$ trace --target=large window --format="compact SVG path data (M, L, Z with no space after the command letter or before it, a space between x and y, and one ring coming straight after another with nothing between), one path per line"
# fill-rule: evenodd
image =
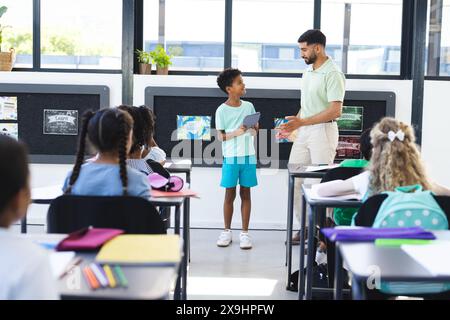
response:
M33 14L32 0L4 0L0 2L0 7L5 6L8 8L5 14L0 19L0 24L2 29L1 33L3 39L1 49L3 51L7 51L11 48L14 48L17 54L15 68L32 67L32 61L33 44L32 35L32 12Z
M157 44L162 44L173 57L173 64L170 68L174 70L209 71L215 71L223 69L224 63L224 40L225 6L225 0L144 0L144 50L153 50Z
M402 0L322 0L321 21L321 28L327 37L328 54L340 65L345 73L352 74L391 75L400 75L400 69L402 20Z
M297 73L305 69L306 65L300 56L297 40L303 32L313 27L314 7L314 1L282 0L233 0L232 39L232 66L240 69L245 72L293 72Z
M75 1L69 0L42 0L41 5L41 67L47 68L94 69L121 69L122 30L122 0L79 0Z
M428 21L427 27L426 76L450 76L450 0L429 0Z

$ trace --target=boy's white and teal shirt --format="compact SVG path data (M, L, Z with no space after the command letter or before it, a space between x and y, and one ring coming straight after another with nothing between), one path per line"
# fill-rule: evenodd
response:
M253 114L256 112L252 103L247 101L241 100L241 106L237 107L232 107L224 103L220 105L216 111L215 120L216 130L222 130L228 133L235 131L242 126L244 118L248 115ZM233 157L239 157L255 155L254 138L249 132L232 139L222 142L222 150L224 158Z

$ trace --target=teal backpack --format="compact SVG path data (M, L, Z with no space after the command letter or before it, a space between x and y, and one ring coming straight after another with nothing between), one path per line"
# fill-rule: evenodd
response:
M445 214L434 198L432 191L423 191L420 185L397 187L394 192L382 192L388 196L383 202L379 209L373 225L374 228L388 228L411 227L421 227L428 230L448 230L448 221Z
M383 202L377 214L373 227L378 228L421 227L428 230L448 230L448 221L445 214L434 198L432 191L423 191L422 186L418 185L395 188L395 192L383 192L389 196ZM401 295L410 294L429 294L442 292L450 290L450 283L440 283L418 282L413 284L410 282L391 282L381 281L380 291L385 293Z

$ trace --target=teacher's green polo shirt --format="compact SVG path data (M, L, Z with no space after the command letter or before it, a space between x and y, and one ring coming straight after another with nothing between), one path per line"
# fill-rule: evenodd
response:
M329 103L335 101L344 101L345 91L345 76L337 65L336 65L329 56L325 63L315 70L311 68L306 71L303 75L301 90L301 109L300 114L301 118L307 118L315 115L325 110L329 107Z

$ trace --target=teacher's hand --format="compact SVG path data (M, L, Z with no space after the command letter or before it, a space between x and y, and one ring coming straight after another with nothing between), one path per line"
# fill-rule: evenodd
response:
M296 116L288 116L284 119L286 119L289 121L287 123L280 125L279 129L283 132L291 132L297 129L302 126L302 119L301 119Z

